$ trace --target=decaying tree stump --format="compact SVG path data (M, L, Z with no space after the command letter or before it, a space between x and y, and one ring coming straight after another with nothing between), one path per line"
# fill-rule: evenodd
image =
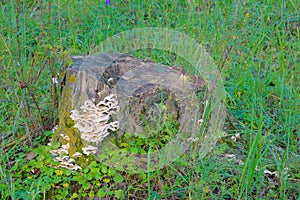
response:
M53 137L53 142L61 142L62 146L51 152L56 160L60 162L62 167L77 170L84 166L86 158L95 154L103 161L109 160L111 164L121 161L113 158L113 154L119 154L123 159L133 157L139 160L127 161L142 167L147 161L140 155L134 156L117 148L117 141L114 145L110 138L120 138L125 133L130 133L138 137L150 137L155 130L156 125L168 120L178 121L178 135L174 142L170 142L170 147L165 148L163 160L167 161L167 157L172 153L176 154L184 148L183 141L187 140L200 129L198 120L202 119L205 99L196 94L205 93L206 89L204 80L200 77L187 75L182 68L159 65L147 59L139 60L131 56L118 54L101 54L97 56L73 56L74 65L66 70L59 111L59 125ZM153 154L153 162L160 162ZM100 157L102 153L107 154L107 158Z

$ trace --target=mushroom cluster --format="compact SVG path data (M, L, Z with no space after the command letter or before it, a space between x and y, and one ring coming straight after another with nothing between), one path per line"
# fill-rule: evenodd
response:
M109 122L112 114L116 114L119 110L118 102L113 94L106 97L96 105L90 100L85 101L83 106L79 107L81 111L75 110L71 110L72 114L70 116L75 122L75 127L79 130L81 134L81 138L86 141L95 143L99 145L105 137L109 135L109 130L114 131L119 130L119 122L117 121Z
M73 158L77 157L80 157L82 154L78 152L72 155L73 159L68 156L69 152L69 143L68 143L64 145L63 144L60 148L53 150L50 151L50 152L54 158L54 160L58 161L60 163L58 167L60 167L72 170L80 170L81 168L81 167L75 164L75 160Z
M75 122L74 127L79 130L81 139L82 139L88 142L95 143L99 147L101 142L105 137L109 135L109 130L114 131L119 130L119 122L115 121L109 122L112 114L116 114L120 109L117 101L115 95L111 94L95 105L91 100L86 100L81 108L80 106L80 111L76 110L72 110L70 116ZM82 148L82 153L78 152L74 153L70 158L69 153L69 143L70 139L67 135L61 134L60 135L67 143L59 148L51 151L50 152L56 161L57 161L61 164L57 167L60 167L72 170L79 170L82 168L75 164L74 158L80 157L84 154L86 155L95 154L98 148L92 145L88 145Z

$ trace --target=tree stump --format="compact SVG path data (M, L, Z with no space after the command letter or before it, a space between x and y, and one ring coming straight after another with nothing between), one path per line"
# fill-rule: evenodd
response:
M56 160L60 162L62 167L76 170L84 167L88 157L96 155L96 159L116 167L121 161L125 163L121 168L145 168L150 159L152 163L160 166L173 159L175 154L179 154L187 148L186 141L198 134L201 128L199 122L204 117L206 95L207 89L205 82L201 77L188 75L183 68L171 67L158 64L148 59L140 60L128 55L113 53L115 54L102 54L95 56L76 56L72 57L74 64L66 70L59 109L59 125L53 137L53 142L60 142L63 146L51 152ZM174 127L177 131L172 141L165 141L158 153L154 153L144 155L140 153L136 154L128 152L121 148L120 143L125 133L130 134L134 137L143 138L150 137L155 134L166 134L164 126L165 122L174 122Z

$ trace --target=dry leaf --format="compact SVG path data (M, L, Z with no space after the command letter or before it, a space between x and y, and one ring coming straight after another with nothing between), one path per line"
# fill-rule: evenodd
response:
M37 155L36 153L30 152L26 154L26 158L27 160L31 160L35 158Z

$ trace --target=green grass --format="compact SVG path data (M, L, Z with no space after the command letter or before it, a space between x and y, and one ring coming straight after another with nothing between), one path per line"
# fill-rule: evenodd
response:
M299 110L300 88L300 30L299 2L295 0L271 1L179 1L114 1L107 7L104 2L91 0L87 1L18 1L3 1L0 10L0 103L0 127L1 133L0 164L0 199L64 199L77 198L81 199L85 196L152 199L299 199L300 181L300 114ZM119 172L93 161L82 173L51 168L53 162L46 146L49 139L49 131L56 123L58 102L60 90L59 86L52 83L52 78L59 77L58 73L62 72L70 55L84 55L92 52L96 46L107 38L121 32L141 27L160 27L173 29L189 36L205 46L222 74L227 96L226 106L232 120L226 125L226 136L222 137L213 151L206 157L200 160L193 154L198 150L193 148L174 163L158 171L138 174ZM138 58L151 57L154 61L169 65L188 65L183 59L167 52L142 50L131 53ZM36 157L29 159L25 158L29 152L36 152ZM263 170L275 171L278 175L267 175ZM230 138L238 133L241 137L234 141ZM234 155L234 158L227 158L228 154Z

